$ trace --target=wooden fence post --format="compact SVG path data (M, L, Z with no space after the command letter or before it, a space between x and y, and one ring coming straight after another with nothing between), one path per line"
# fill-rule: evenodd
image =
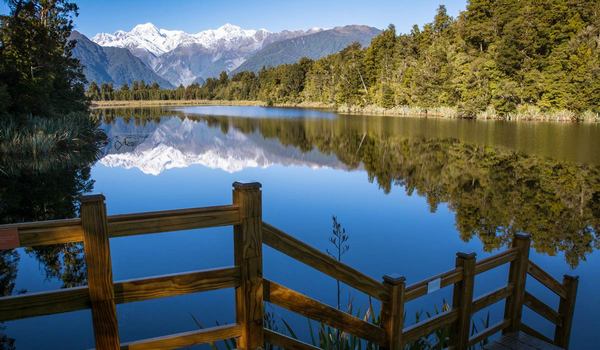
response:
M86 258L88 287L91 304L92 315L96 347L98 349L120 349L120 344L113 285L109 238L108 234L106 210L103 195L90 195L81 198L80 214L83 231L85 260Z
M382 302L381 317L382 325L386 333L387 341L387 350L399 350L403 349L402 339L402 335L404 319L404 306L405 284L405 279L406 278L394 275L385 275L383 285L389 290L389 299Z
M518 249L518 253L517 258L510 264L508 284L513 286L513 292L507 299L505 309L504 318L510 320L509 326L503 330L503 334L518 332L520 329L522 312L524 300L528 265L529 265L529 254L531 239L529 234L519 233L514 236L513 240L512 247Z
M455 265L458 268L462 268L462 280L454 285L453 290L452 308L458 310L458 319L456 322L451 335L456 337L451 340L457 350L464 350L468 349L470 330L472 309L475 271L476 253L457 253Z
M261 183L244 183L234 182L233 187L233 203L239 207L241 224L234 226L234 243L235 265L240 267L241 274L240 279L240 285L236 290L236 315L237 321L242 327L242 334L238 341L237 348L245 350L253 350L264 346L263 318L264 314L263 301L262 241L262 212Z
M563 285L566 291L566 298L561 298L559 305L559 314L561 315L562 323L563 324L556 327L554 339L555 344L565 349L568 349L569 345L571 331L574 312L576 296L578 287L578 277L566 275L563 276Z

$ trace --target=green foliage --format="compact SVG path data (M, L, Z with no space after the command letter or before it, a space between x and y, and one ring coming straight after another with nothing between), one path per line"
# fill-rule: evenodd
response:
M99 122L83 112L74 112L67 115L50 119L39 117L28 117L23 120L17 121L13 118L5 118L0 121L0 156L4 159L0 164L0 171L7 173L26 167L31 167L41 169L49 165L57 164L57 161L64 162L68 161L77 162L83 157L88 157L88 153L97 152L106 137L102 131L98 128Z
M336 54L313 61L302 59L297 63L262 69L258 74L242 72L229 79L208 79L202 87L188 87L162 94L160 98L192 98L235 100L258 99L270 104L285 103L317 102L334 105L359 106L374 105L386 108L401 106L421 107L425 110L443 107L457 107L460 116L471 118L484 114L498 118L509 118L515 115L519 106L532 106L539 109L542 116L565 110L578 114L571 119L583 119L583 114L588 112L587 118L600 110L600 2L583 0L507 0L499 1L470 0L465 11L456 18L449 17L444 6L440 6L432 23L414 27L410 33L398 35L392 25L375 37L366 49L356 42Z
M22 1L8 0L7 3L10 10L10 14L0 16L0 80L9 98L0 96L7 103L2 107L13 116L20 118L27 115L34 115L47 117L75 111L87 110L87 103L84 93L84 77L78 60L72 57L74 42L69 40L73 25L73 17L77 15L78 6L67 0L44 1L40 0L30 0Z

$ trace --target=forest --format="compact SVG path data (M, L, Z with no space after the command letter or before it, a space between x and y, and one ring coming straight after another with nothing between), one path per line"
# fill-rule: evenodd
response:
M470 0L466 9L456 19L449 16L444 5L439 7L432 22L421 27L414 25L410 33L398 34L392 24L364 48L356 43L335 54L317 60L303 59L296 63L261 69L258 73L240 72L230 77L225 71L217 78L210 78L202 85L196 84L171 90L162 90L159 86L136 82L131 86L114 87L109 84L90 84L86 93L94 100L204 99L209 100L259 100L267 104L295 105L305 103L320 103L327 106L335 106L342 110L394 109L409 107L426 114L442 110L454 117L508 119L523 116L534 120L550 114L561 120L596 120L600 111L600 2L581 0L547 0L542 2L531 0Z

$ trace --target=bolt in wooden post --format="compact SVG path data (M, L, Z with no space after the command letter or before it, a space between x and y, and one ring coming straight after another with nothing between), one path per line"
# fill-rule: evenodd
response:
M453 327L453 331L451 335L455 337L451 340L457 350L464 350L468 349L473 299L476 257L476 253L457 253L455 265L458 268L462 268L462 280L454 285L453 290L452 308L458 310L458 319Z
M88 288L90 297L95 339L97 349L120 349L120 345L113 284L110 250L105 203L103 195L82 196L80 211L84 242L84 250L87 267Z
M263 321L264 310L263 305L262 241L262 224L261 183L244 183L234 182L233 187L233 203L239 207L240 217L240 224L234 226L234 243L235 265L240 267L240 284L236 291L236 313L237 321L242 327L242 334L238 341L237 348L245 350L253 350L264 346Z
M527 274L527 270L529 262L529 254L531 239L529 234L517 233L513 239L512 247L518 249L518 253L517 257L510 265L508 283L514 287L512 295L507 298L505 309L504 318L510 320L510 325L503 330L503 334L518 332L520 329L522 312L525 294L525 290Z
M561 298L559 305L559 313L562 319L562 325L556 327L554 339L556 345L565 349L568 349L570 340L570 335L574 313L575 303L578 286L578 277L574 276L564 275L563 280L563 285L566 291L566 298Z
M384 281L383 286L389 290L389 300L382 301L381 317L382 325L386 333L387 341L387 350L399 350L403 349L402 339L402 335L404 319L405 278L397 275L387 275L383 277Z

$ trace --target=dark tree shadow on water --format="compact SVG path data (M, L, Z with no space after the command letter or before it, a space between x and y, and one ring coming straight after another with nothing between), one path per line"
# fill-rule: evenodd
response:
M35 155L25 149L10 149L10 140L1 139L3 152L0 156L0 224L4 224L70 218L78 216L80 196L93 190L94 182L91 178L91 167L98 158L102 146L105 142L105 135L99 131L97 122L91 122L87 127L91 136L84 142L78 140L73 147L63 147L54 152L42 155ZM47 246L25 248L23 252L38 261L46 279L60 281L62 288L74 287L87 284L86 268L82 244L78 243L71 243ZM16 289L15 281L18 274L18 267L21 256L18 250L0 250L0 296L16 295L27 291ZM15 341L4 333L0 323L0 350L15 348Z

